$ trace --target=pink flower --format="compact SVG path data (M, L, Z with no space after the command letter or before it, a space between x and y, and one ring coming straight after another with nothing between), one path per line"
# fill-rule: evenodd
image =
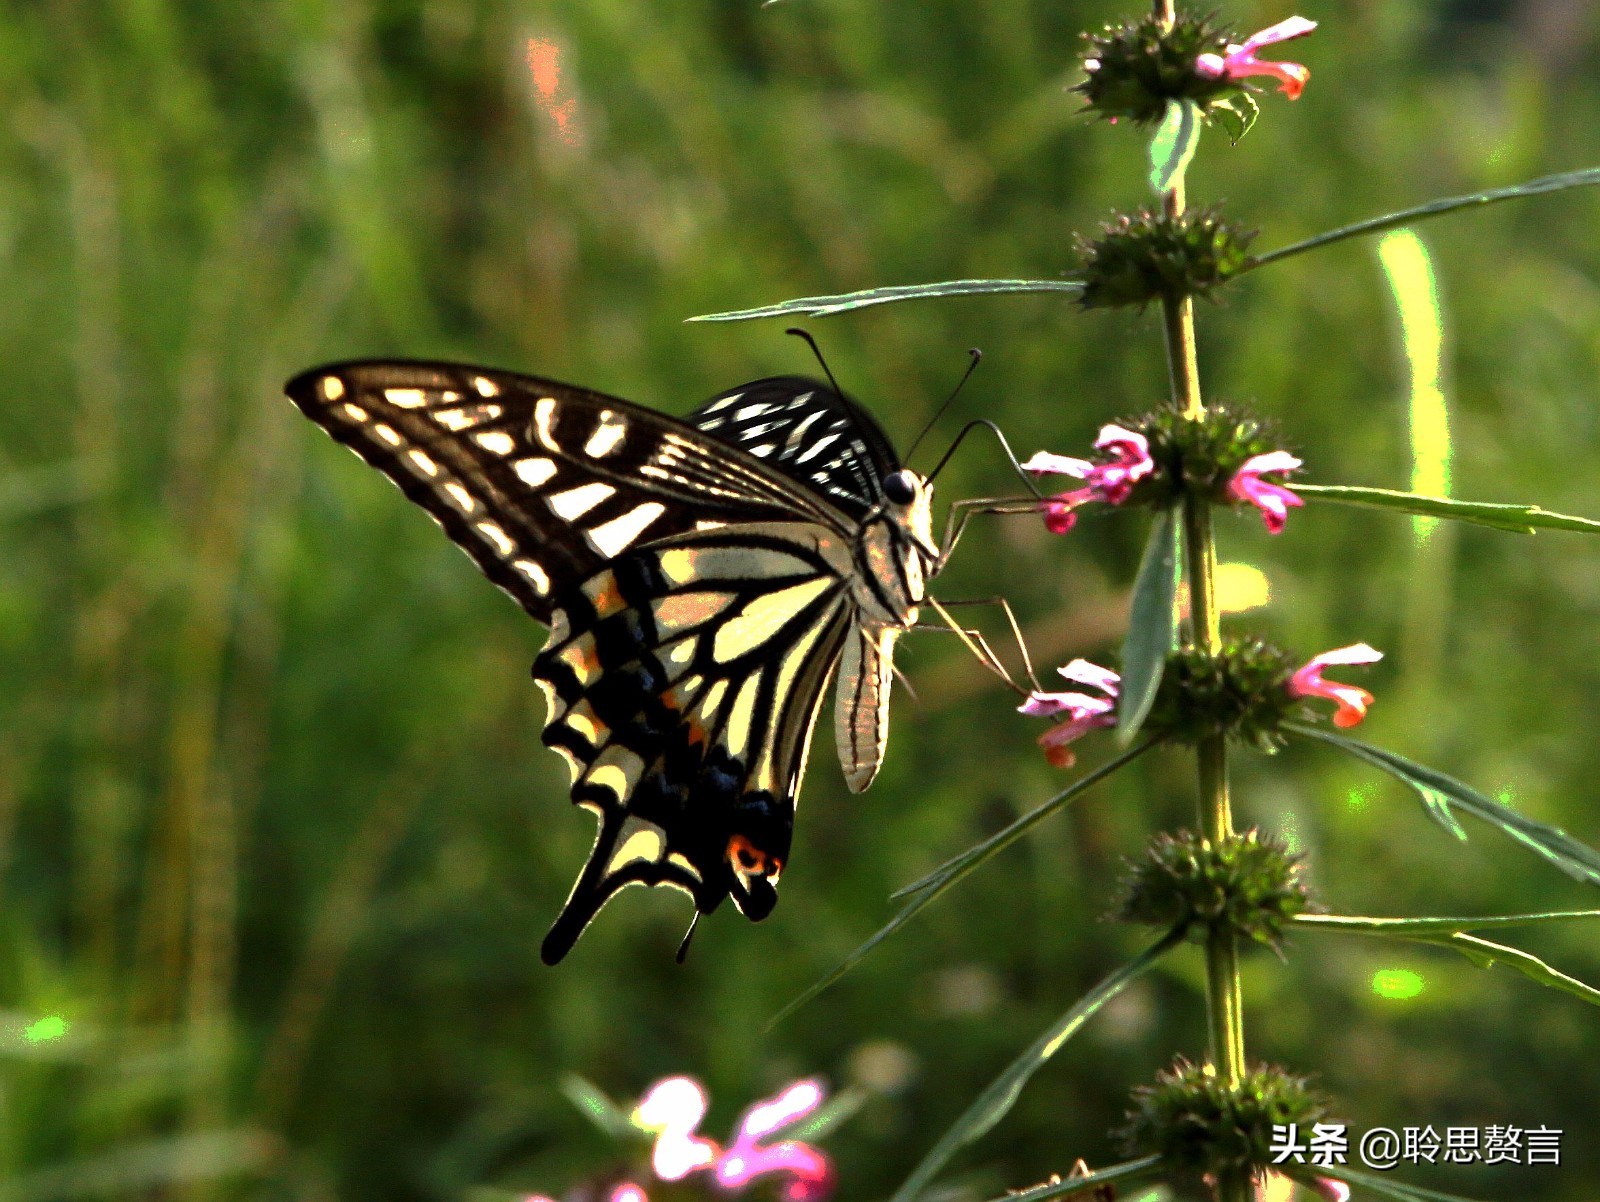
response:
M1319 697L1334 701L1338 707L1332 722L1340 728L1348 728L1361 723L1374 699L1369 692L1354 686L1324 681L1321 672L1330 665L1369 664L1382 659L1381 653L1363 643L1328 651L1316 656L1293 674L1287 688L1293 697Z
M1257 52L1267 47L1307 35L1317 27L1315 22L1295 16L1254 34L1241 45L1229 44L1222 55L1211 53L1199 55L1194 68L1199 74L1208 78L1222 78L1234 83L1248 76L1265 75L1278 80L1281 92L1291 100L1298 98L1309 79L1309 69L1299 63L1263 61L1256 57Z
M1109 424L1101 429L1095 448L1109 453L1108 462L1100 463L1040 451L1021 466L1026 470L1038 474L1052 473L1070 475L1088 482L1085 488L1059 494L1045 504L1045 523L1052 533L1065 534L1075 525L1077 506L1091 502L1122 504L1137 482L1152 472L1155 465L1148 452L1148 442L1142 434Z
M1120 687L1120 675L1082 659L1077 659L1057 670L1066 680L1094 688L1105 694L1102 698L1079 692L1044 693L1035 691L1018 710L1030 716L1053 716L1064 713L1071 715L1068 721L1055 725L1038 739L1049 761L1056 767L1070 767L1076 758L1067 746L1091 730L1115 725L1115 706Z
M1254 456L1242 464L1228 484L1228 495L1236 500L1253 504L1261 511L1266 529L1272 534L1280 534L1286 525L1288 507L1301 507L1304 501L1283 485L1263 481L1260 477L1266 473L1285 473L1300 469L1302 461L1288 452L1281 450Z
M652 1154L652 1168L662 1181L676 1181L715 1162L720 1152L716 1143L695 1133L708 1110L708 1100L704 1090L697 1081L686 1076L676 1076L657 1081L645 1094L630 1117L635 1126L657 1135Z
M635 1126L656 1135L651 1166L659 1180L678 1181L698 1171L710 1171L718 1185L729 1192L739 1191L758 1177L775 1173L788 1175L781 1190L785 1202L819 1202L830 1191L833 1178L831 1163L823 1153L804 1142L787 1140L764 1146L760 1140L808 1116L820 1106L825 1093L819 1080L805 1079L750 1107L742 1116L732 1144L725 1150L696 1132L709 1107L704 1087L687 1075L664 1078L650 1087L630 1117ZM648 1202L641 1188L627 1181L614 1188L606 1202Z
M832 1185L832 1167L825 1155L804 1142L787 1140L766 1146L759 1142L765 1137L804 1118L819 1107L823 1098L823 1088L816 1079L808 1079L796 1082L777 1095L749 1108L742 1117L732 1145L715 1165L716 1182L728 1191L740 1189L759 1176L771 1173L788 1174L781 1193L786 1202L811 1202L826 1196Z

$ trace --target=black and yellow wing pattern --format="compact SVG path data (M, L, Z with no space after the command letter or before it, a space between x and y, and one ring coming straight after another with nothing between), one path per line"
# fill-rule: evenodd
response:
M915 619L924 579L938 564L927 533L930 487L900 466L878 425L856 404L822 383L790 376L758 381L717 396L683 421L593 391L513 373L446 363L370 361L329 365L297 376L285 390L306 415L388 477L431 514L490 578L551 630L532 671L551 705L543 741L567 759L574 802L598 816L595 847L541 951L547 963L561 959L605 902L627 884L672 885L689 893L702 914L729 898L751 919L765 918L776 902L775 884L789 854L795 803L825 684L843 659L837 733L850 787L866 787L882 754L892 642Z

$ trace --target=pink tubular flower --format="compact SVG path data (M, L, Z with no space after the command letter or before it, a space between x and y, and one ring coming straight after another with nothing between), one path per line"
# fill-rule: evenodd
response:
M830 1192L833 1174L830 1162L820 1151L803 1142L788 1140L763 1146L761 1139L813 1113L821 1104L824 1094L821 1084L813 1078L791 1084L784 1091L749 1108L741 1118L733 1143L715 1165L716 1182L728 1191L740 1189L759 1176L775 1172L789 1175L781 1193L786 1202L815 1202Z
M1070 714L1069 720L1054 726L1037 739L1051 764L1058 767L1071 767L1075 758L1068 745L1093 729L1114 725L1116 700L1120 690L1120 675L1082 659L1077 659L1057 670L1066 680L1097 689L1106 696L1099 697L1077 692L1046 693L1034 691L1018 711L1031 716L1053 716L1064 713Z
M1099 463L1040 451L1021 466L1034 474L1067 474L1087 481L1086 487L1059 494L1045 504L1046 527L1056 534L1066 534L1075 524L1077 506L1091 502L1122 504L1137 482L1152 472L1155 465L1148 452L1148 442L1142 434L1109 424L1101 429L1095 448L1109 453L1109 462Z
M1370 692L1354 686L1324 681L1321 674L1326 667L1337 665L1374 663L1382 658L1382 654L1366 644L1361 643L1329 651L1316 656L1294 673L1287 687L1290 694L1296 697L1319 697L1334 701L1338 707L1333 719L1335 727L1348 728L1361 723L1374 699Z
M1275 535L1281 533L1286 524L1288 508L1303 506L1303 500L1283 485L1263 481L1260 477L1267 473L1285 473L1300 469L1302 461L1288 452L1281 450L1254 456L1242 464L1228 484L1228 495L1234 499L1252 504L1260 510L1268 532Z
M697 1081L686 1076L674 1076L657 1081L645 1094L630 1117L634 1125L657 1136L652 1153L652 1166L657 1176L664 1181L676 1181L715 1162L720 1152L717 1143L695 1134L708 1109L708 1100L704 1090Z
M1229 44L1222 55L1211 53L1199 55L1194 67L1200 75L1213 79L1220 78L1235 82L1249 76L1266 75L1279 81L1281 92L1291 100L1297 99L1308 82L1310 73L1304 65L1290 62L1261 61L1256 56L1258 51L1270 46L1307 35L1317 27L1317 23L1296 15L1251 36L1241 45Z
M674 1076L658 1081L648 1089L629 1118L636 1127L656 1135L651 1161L654 1173L662 1181L678 1181L700 1171L710 1172L720 1188L736 1193L758 1177L776 1173L788 1175L781 1191L784 1202L820 1202L830 1192L833 1179L832 1164L822 1152L804 1142L787 1140L764 1146L761 1140L812 1114L822 1103L825 1089L817 1079L803 1079L749 1108L741 1118L732 1144L725 1151L715 1142L696 1133L709 1107L705 1089L690 1076ZM606 1202L649 1202L641 1188L632 1182L622 1182L610 1192Z

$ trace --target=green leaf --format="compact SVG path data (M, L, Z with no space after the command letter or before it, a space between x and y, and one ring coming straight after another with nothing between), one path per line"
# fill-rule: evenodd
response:
M757 308L695 316L684 319L689 322L726 322L771 317L826 316L868 307L908 300L969 295L1063 292L1076 294L1082 292L1083 282L1075 280L994 279L990 280L961 280L924 284L882 287L838 295L799 298Z
M1125 747L1138 731L1153 704L1167 658L1178 642L1175 600L1179 576L1179 535L1178 508L1172 507L1158 512L1150 531L1133 588L1129 627L1122 649L1122 673L1117 730L1119 742Z
M1433 916L1405 918L1300 914L1292 920L1296 924L1316 929L1407 938L1435 934L1447 934L1503 927L1539 925L1600 917L1600 909L1588 910L1541 912L1507 915L1456 917Z
M1466 837L1450 810L1453 805L1493 825L1578 880L1600 885L1600 853L1557 828L1528 818L1452 777L1370 744L1299 723L1285 723L1286 730L1336 746L1395 776L1418 792L1430 814L1462 839Z
M1149 146L1150 173L1149 182L1157 196L1163 196L1181 182L1196 149L1203 123L1200 110L1193 100L1186 99L1170 100Z
M1237 274L1295 255L1353 237L1377 233L1462 209L1580 187L1600 185L1600 167L1544 177L1522 184L1438 200L1338 228L1251 259Z
M1258 102L1249 93L1239 92L1232 96L1212 104L1205 118L1211 123L1221 128L1228 136L1232 145L1237 145L1253 126L1259 115L1260 110Z
M834 984L884 940L908 922L925 906L986 860L1014 842L1040 821L1145 752L1155 744L1146 742L1118 756L987 839L948 861L928 875L896 892L892 898L912 897L910 901L881 928L820 979L783 1007L767 1024L770 1030L790 1014Z
M1309 498L1318 498L1334 503L1389 509L1411 514L1430 516L1481 525L1506 531L1531 534L1540 528L1600 534L1600 520L1554 513L1534 505L1470 502L1386 489L1355 486L1313 485L1295 482L1292 489Z
M1600 991L1554 968L1534 954L1472 935L1460 933L1446 937L1433 937L1425 940L1454 948L1480 967L1489 968L1498 962L1504 963L1537 983L1569 993L1595 1005L1600 1005Z
M1308 1168L1297 1168L1285 1174L1310 1187L1316 1176L1324 1176L1362 1187L1382 1196L1404 1202L1478 1202L1473 1199L1414 1186L1383 1176L1357 1171L1340 1164L1320 1173Z
M640 1138L640 1131L630 1121L626 1113L613 1102L603 1091L581 1076L569 1073L562 1078L560 1085L561 1093L602 1132L611 1138L623 1141Z
M1095 1171L1084 1176L1072 1177L1021 1190L1013 1190L991 1202L1047 1202L1074 1195L1082 1196L1088 1190L1117 1183L1132 1184L1159 1171L1162 1166L1162 1158L1156 1154Z
M1294 920L1296 924L1315 929L1370 936L1452 948L1483 969L1501 961L1540 984L1572 994L1593 1005L1600 1005L1600 990L1561 972L1533 954L1465 933L1469 929L1491 926L1530 925L1538 922L1600 916L1600 911L1572 911L1482 919L1457 919L1435 918L1409 919L1331 918L1327 916L1300 915Z
M935 1144L892 1197L891 1202L913 1202L958 1151L987 1133L1011 1108L1028 1080L1105 1004L1152 967L1165 953L1184 940L1185 927L1174 928L1137 958L1117 969L1093 988L1014 1060L979 1096Z

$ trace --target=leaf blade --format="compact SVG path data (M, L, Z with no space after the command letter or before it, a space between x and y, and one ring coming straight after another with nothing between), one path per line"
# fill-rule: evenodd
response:
M1132 591L1129 627L1122 649L1122 678L1117 710L1117 735L1120 745L1128 746L1152 707L1168 656L1177 643L1177 626L1175 603L1179 573L1179 524L1176 506L1159 511L1150 531Z
M879 944L907 923L924 907L985 861L1014 842L1039 822L1151 748L1154 743L1146 742L1124 753L1097 769L990 837L947 861L937 869L893 894L891 899L912 898L888 922L813 984L779 1010L767 1023L768 1031L802 1006L836 983Z
M890 1202L913 1202L955 1153L984 1135L1008 1112L1028 1080L1105 1004L1145 972L1185 937L1185 927L1174 928L1134 959L1109 974L1030 1044L977 1098L936 1143L892 1197Z
M1586 883L1600 885L1600 853L1570 836L1562 829L1530 819L1448 775L1409 760L1393 752L1354 739L1300 723L1285 723L1285 729L1339 748L1389 773L1417 792L1433 817L1443 822L1447 817L1450 828L1464 840L1465 834L1449 810L1453 805L1495 826L1572 877Z
M1600 185L1600 167L1542 177L1522 184L1437 200L1337 228L1251 259L1241 268L1240 274L1282 259L1353 237L1377 233L1462 209L1574 188Z
M1531 534L1542 528L1600 535L1600 520L1552 512L1535 505L1504 503L1471 502L1387 489L1339 485L1313 485L1296 482L1293 490L1311 499L1319 498L1331 503L1393 510L1480 525L1511 532Z
M887 286L842 294L799 298L748 309L686 317L685 322L728 322L773 317L821 317L879 305L911 300L954 296L1059 292L1078 294L1083 290L1083 282L1075 280L969 279L924 284Z
M1151 188L1157 196L1162 196L1181 182L1196 151L1202 126L1201 111L1192 99L1168 100L1165 111L1148 147L1150 167L1148 178Z

